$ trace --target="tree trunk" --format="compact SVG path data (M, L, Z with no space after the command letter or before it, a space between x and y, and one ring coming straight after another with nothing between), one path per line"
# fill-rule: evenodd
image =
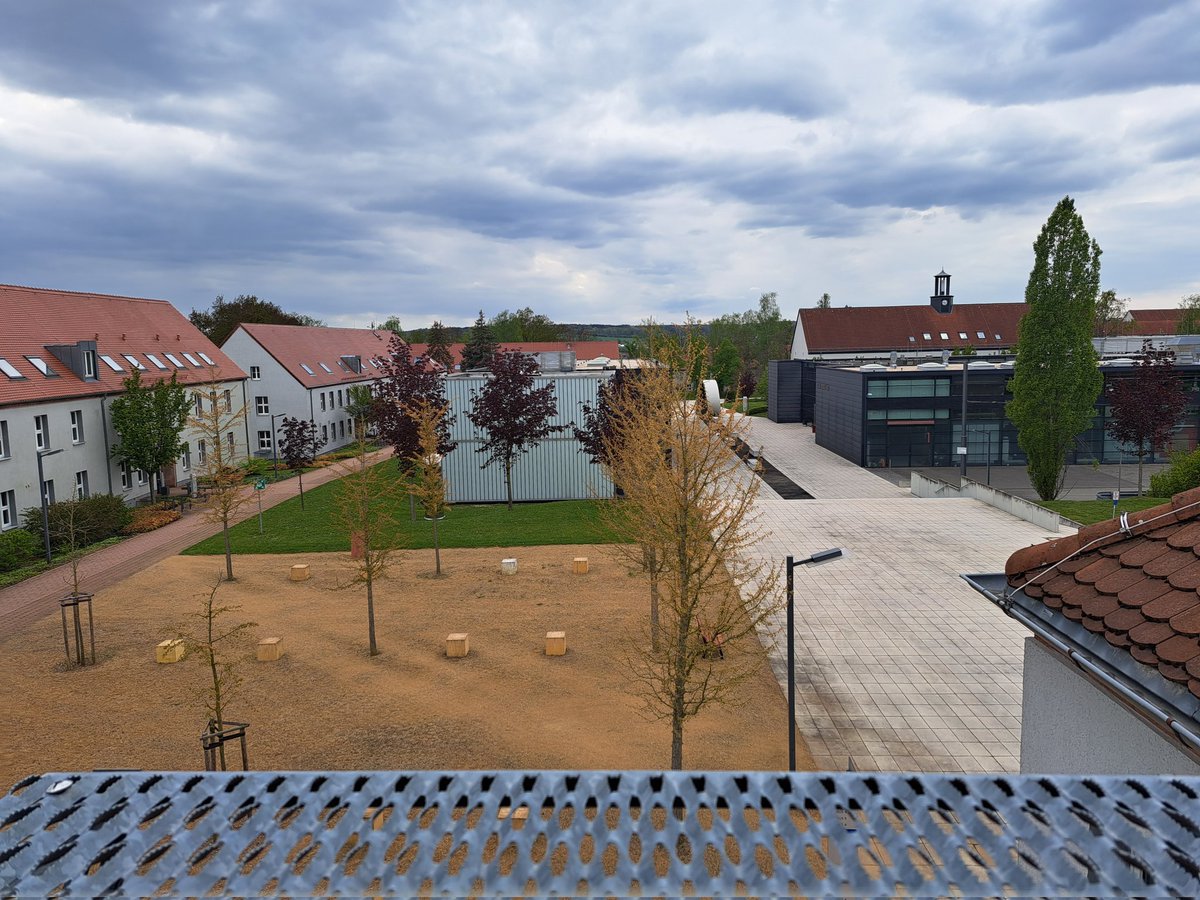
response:
M370 561L368 561L367 566L368 571L366 583L367 583L367 598L369 630L369 655L374 656L379 654L376 639L375 621L373 601L373 579L370 573Z
M440 576L442 573L440 563L440 552L438 534L438 522L437 511L435 510L432 520L432 525L433 539L435 554L435 575Z
M656 652L659 650L660 640L659 596L657 558L656 551L651 547L645 551L646 566L650 582L650 613L652 650Z
M303 511L305 507L304 496L304 492L302 478L303 473L301 468L297 470L301 507Z
M1141 497L1142 493L1143 477L1144 452L1140 452L1138 455L1138 471L1137 492L1137 496Z
M230 539L228 517L223 518L223 533L226 564L226 581L234 581L232 565L231 543Z
M153 505L155 502L155 477L152 472L149 477L149 505Z
M512 480L511 476L512 470L512 463L511 459L506 459L505 464L505 478L507 497L507 508L510 512L513 507L513 501Z
M212 600L210 596L208 607L207 624L208 637L206 650L213 683L213 710L218 732L223 730L223 707L221 693L220 679L215 658L215 651L213 645L213 623ZM221 770L226 772L227 766L223 741L217 745Z
M681 686L677 683L675 696L673 698L671 727L672 733L671 756L671 769L680 770L683 766L682 754L683 750L683 726L684 722L683 707L683 699Z

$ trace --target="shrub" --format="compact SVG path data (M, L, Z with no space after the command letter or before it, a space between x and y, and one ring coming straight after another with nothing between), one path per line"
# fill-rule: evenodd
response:
M144 533L155 530L181 518L181 514L178 508L172 504L157 503L133 510L131 521L121 530L125 534L131 535Z
M272 460L258 457L251 457L241 464L242 470L247 478L254 478L263 477L270 473L272 469Z
M80 548L116 535L130 522L130 510L119 497L107 494L97 494L81 500L60 501L49 505L47 512L52 550L58 550L70 544L71 515L74 514L75 545ZM23 522L26 530L40 540L42 533L41 507L33 507L23 511Z
M42 549L37 540L30 532L22 529L13 529L0 534L0 573L13 571L33 561Z
M1193 451L1179 451L1171 455L1171 463L1168 468L1150 478L1150 495L1158 497L1170 497L1178 493L1200 486L1200 448Z

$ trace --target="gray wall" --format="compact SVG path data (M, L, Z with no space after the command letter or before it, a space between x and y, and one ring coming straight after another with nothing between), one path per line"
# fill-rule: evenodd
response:
M803 363L799 360L774 360L768 362L768 403L767 416L772 421L782 423L794 423L803 421L802 410Z
M513 469L514 501L586 499L613 496L613 486L601 467L591 463L568 427L517 460ZM486 455L477 451L483 442L465 414L471 407L471 395L482 387L484 380L481 376L451 376L445 380L452 434L459 446L444 459L443 468L448 487L448 497L451 503L504 501L506 495L502 465L497 463L481 470ZM600 383L611 377L611 372L540 376L534 380L537 388L549 383L555 385L558 413L551 423L558 425L582 424L582 403L595 404Z
M813 370L815 374L815 400L814 421L816 425L816 443L861 466L864 462L864 446L863 379L860 373L836 368L817 367Z
M1025 640L1020 772L1056 774L1165 774L1200 775L1199 765L1099 687L1084 674L1031 636Z

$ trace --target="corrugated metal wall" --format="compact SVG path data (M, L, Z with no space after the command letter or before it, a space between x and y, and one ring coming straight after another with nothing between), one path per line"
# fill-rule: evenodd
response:
M572 423L582 424L582 404L596 402L600 384L612 376L611 372L584 373L540 376L535 379L535 387L554 384L558 411L551 424L568 426L568 430L552 435L530 452L518 458L513 469L513 499L523 501L578 499L613 496L613 486L600 466L592 464L569 428ZM471 395L482 387L484 379L479 376L454 376L446 380L447 397L450 403L451 434L459 446L442 462L450 503L492 502L506 500L503 469L500 463L481 469L486 454L476 452L483 442L465 414L471 407Z

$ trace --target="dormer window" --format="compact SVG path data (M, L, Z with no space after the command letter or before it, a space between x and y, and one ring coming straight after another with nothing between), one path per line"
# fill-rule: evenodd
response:
M342 355L339 361L348 371L360 374L362 373L362 364L361 357L357 355Z
M97 377L96 370L96 362L95 360L96 354L94 350L87 349L83 351L84 373L85 379L94 379Z

